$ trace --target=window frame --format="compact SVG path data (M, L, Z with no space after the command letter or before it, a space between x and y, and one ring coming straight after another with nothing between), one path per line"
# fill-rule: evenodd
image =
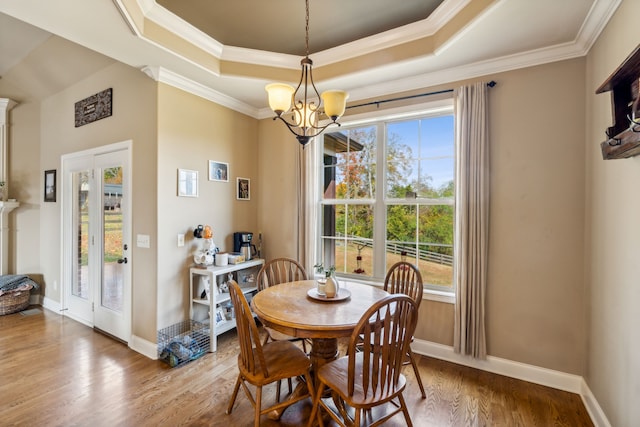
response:
M376 148L376 173L377 181L374 199L333 199L325 200L323 195L324 151L324 136L320 136L312 146L317 150L314 157L320 161L312 163L313 171L317 178L315 193L318 197L313 207L318 210L318 217L314 228L315 252L313 256L314 264L322 262L323 226L322 208L327 205L372 205L374 209L373 242L381 242L385 245L387 240L386 229L387 216L386 211L389 205L451 205L454 209L454 232L455 230L455 198L440 199L416 198L407 203L406 199L387 198L386 158L387 154L386 123L449 115L453 115L455 122L454 97L444 97L440 99L420 104L344 117L341 128L328 130L327 133L355 127L376 126L378 134L383 138ZM364 277L354 273L335 272L343 280L367 283L377 286L383 286L386 270L386 251L374 250L374 270L371 276ZM451 303L455 303L455 282L452 288L424 283L424 298L437 301ZM454 165L457 152L457 145L454 140ZM453 267L455 276L456 265L454 260ZM454 170L454 181L458 175Z

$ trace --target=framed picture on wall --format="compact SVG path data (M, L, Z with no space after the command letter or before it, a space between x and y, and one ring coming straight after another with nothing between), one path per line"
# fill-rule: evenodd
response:
M250 200L250 179L246 178L238 177L237 180L237 199L240 200Z
M183 197L198 197L198 171L183 169L178 169L178 177L177 182L178 192L178 196Z
M209 181L216 181L229 182L229 167L228 163L209 160Z
M44 173L44 202L56 202L56 170L46 170Z

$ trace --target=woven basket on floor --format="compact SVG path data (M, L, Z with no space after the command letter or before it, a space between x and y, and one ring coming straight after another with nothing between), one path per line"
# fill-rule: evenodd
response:
M30 289L26 290L14 291L10 291L0 296L0 315L12 314L23 310L29 306Z

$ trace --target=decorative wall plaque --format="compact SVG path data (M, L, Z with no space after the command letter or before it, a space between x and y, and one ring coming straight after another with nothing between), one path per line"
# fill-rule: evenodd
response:
M85 125L112 115L112 87L75 103L75 127L79 127Z

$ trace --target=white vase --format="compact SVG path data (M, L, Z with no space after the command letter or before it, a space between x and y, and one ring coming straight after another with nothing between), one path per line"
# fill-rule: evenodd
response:
M326 280L326 279L322 278L324 279L318 279L317 282L317 294L323 296L325 296Z
M325 293L327 298L333 298L337 296L338 292L338 284L336 279L330 276L326 280L325 289Z

